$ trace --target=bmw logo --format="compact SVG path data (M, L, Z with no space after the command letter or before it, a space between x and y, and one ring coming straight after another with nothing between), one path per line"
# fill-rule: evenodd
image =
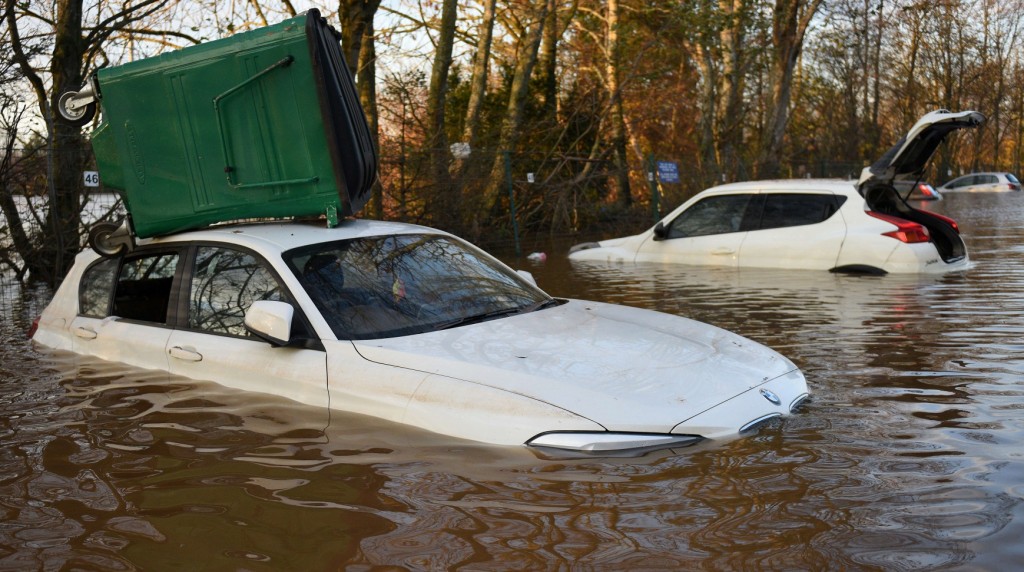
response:
M781 405L781 399L775 393L768 389L762 388L759 393L766 399L770 402L775 405Z

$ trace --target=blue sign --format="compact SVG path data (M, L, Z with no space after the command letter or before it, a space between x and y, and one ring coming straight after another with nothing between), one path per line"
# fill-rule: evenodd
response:
M657 166L658 178L663 183L676 183L680 182L678 166L677 162L665 161L658 161Z

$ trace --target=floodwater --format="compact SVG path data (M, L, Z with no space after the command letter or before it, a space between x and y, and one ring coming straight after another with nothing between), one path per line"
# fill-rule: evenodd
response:
M46 300L40 292L4 298L0 354L0 570L336 570L675 570L1011 570L1024 562L1024 201L1023 194L955 196L927 207L959 220L976 265L965 273L938 277L853 277L814 272L741 271L631 265L572 266L553 250L545 263L507 260L532 271L541 286L554 295L604 300L689 316L731 329L781 351L804 369L813 397L799 415L764 426L753 436L631 458L542 459L525 450L464 443L387 423L112 364L47 353L27 345L21 332Z

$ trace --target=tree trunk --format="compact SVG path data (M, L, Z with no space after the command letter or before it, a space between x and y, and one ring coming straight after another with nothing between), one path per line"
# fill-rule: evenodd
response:
M57 4L57 21L53 55L50 67L52 82L50 105L50 201L47 224L52 230L52 244L44 245L44 251L49 250L52 255L53 266L41 278L53 284L59 281L70 267L79 249L81 198L84 165L85 140L79 127L66 123L56 112L57 102L61 94L81 87L83 81L82 72L83 61L87 46L82 34L82 0L59 0Z
M758 177L771 178L779 176L782 147L787 124L795 70L799 57L807 28L811 19L820 7L822 0L776 0L773 20L770 80L771 88L766 114L766 118L758 164Z
M560 35L559 16L557 5L553 3L549 9L539 50L537 68L538 66L537 80L540 90L540 96L542 104L542 115L553 121L557 119L558 86L557 67L557 49Z
M368 123L374 149L379 153L379 113L377 105L376 80L376 55L373 16L370 14L363 34L358 67L357 84L360 100ZM370 206L372 214L379 219L384 219L383 204L383 191L381 183L378 179L373 186Z
M379 150L379 119L376 92L376 57L374 31L374 18L382 0L340 0L339 11L343 52L351 73L356 79L359 98L369 126L374 148ZM378 218L383 218L383 201L382 188L379 181L374 184L372 192L369 211Z
M463 141L473 147L475 146L479 128L481 111L486 94L489 64L494 25L496 0L485 0L483 18L480 25L476 47L476 52L474 56L469 99L466 113L464 126Z
M542 7L534 25L519 38L518 57L506 109L506 114L502 124L498 149L502 151L513 151L516 145L528 94L531 75L536 62L547 13L550 7L554 5L554 0L546 0ZM500 152L495 154L487 187L484 193L482 208L474 211L477 218L481 213L489 213L496 203L505 182L504 156Z
M748 24L748 10L745 0L720 0L720 8L731 17L721 34L721 43L723 51L722 80L723 104L718 108L721 113L718 122L719 155L723 172L728 171L734 181L738 173L738 150L742 143L743 101L745 85L746 57L744 46L746 42L746 28Z
M620 25L618 0L607 0L606 23L607 27L606 46L606 88L608 93L611 123L611 140L618 193L618 201L621 206L628 207L632 204L626 141L626 134L620 82L620 58L619 29Z
M428 137L427 141L431 175L435 190L434 196L428 199L426 210L435 224L445 224L451 218L455 200L448 170L448 141L446 133L445 112L447 97L449 72L452 62L452 56L457 18L457 0L443 0L441 18L431 76L427 105Z

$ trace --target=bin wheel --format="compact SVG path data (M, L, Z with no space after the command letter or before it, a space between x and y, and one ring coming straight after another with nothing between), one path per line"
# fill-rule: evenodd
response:
M99 254L105 257L114 257L119 255L126 251L129 246L129 242L124 239L127 237L114 236L121 226L115 223L105 222L94 224L90 229L88 237L88 242L91 248Z
M73 126L77 127L81 127L87 124L92 120L96 113L96 104L94 100L84 106L73 108L69 107L72 99L78 97L78 92L72 91L63 94L59 97L57 106L60 116L67 122Z

